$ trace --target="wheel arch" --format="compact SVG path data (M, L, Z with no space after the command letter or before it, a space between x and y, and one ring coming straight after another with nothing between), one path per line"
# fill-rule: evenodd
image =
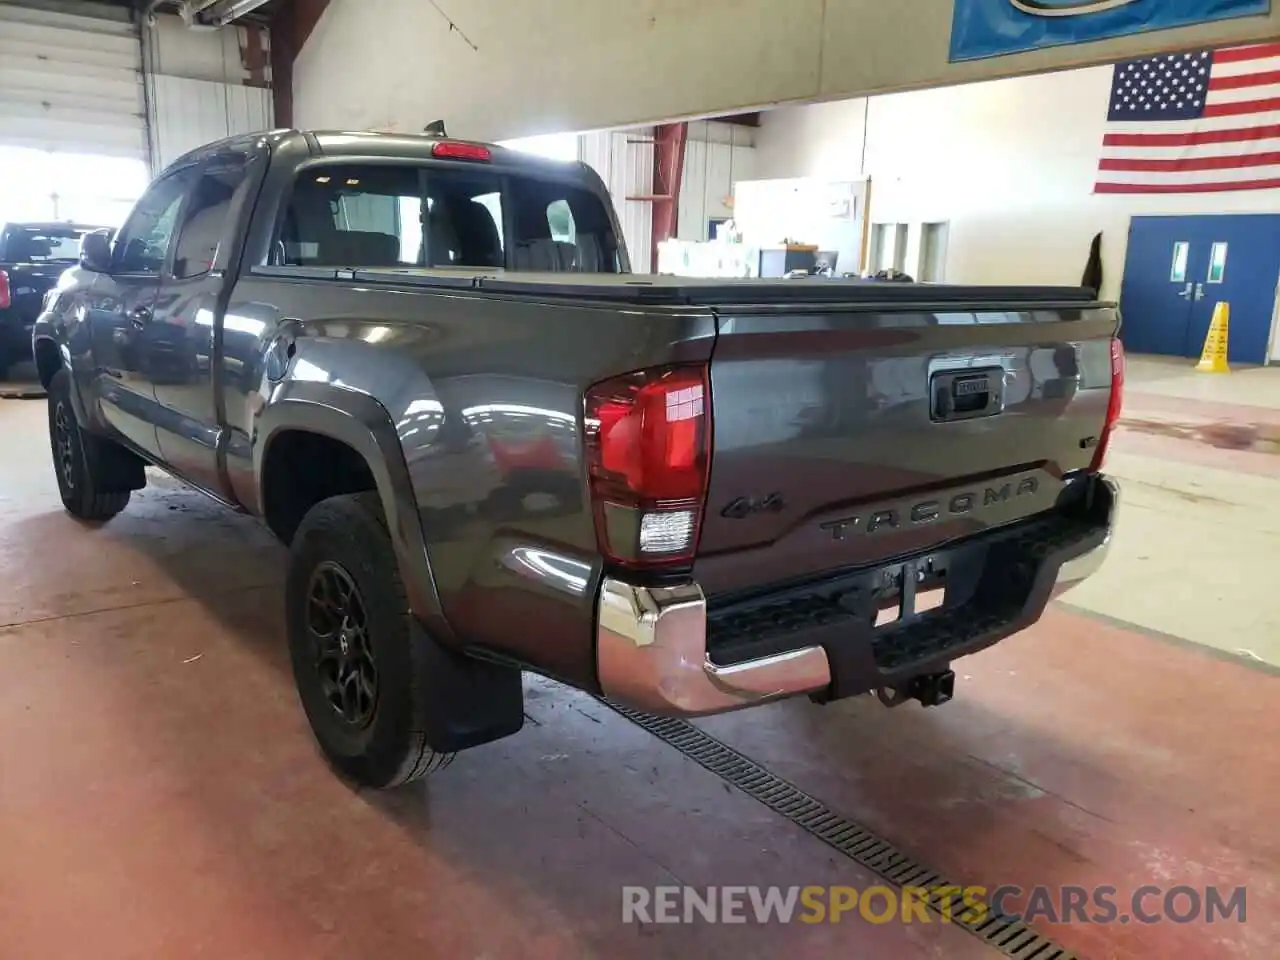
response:
M363 463L380 501L412 610L437 639L450 644L453 638L443 615L406 461L393 421L383 405L368 394L330 384L291 381L284 384L258 416L253 447L254 490L257 500L255 513L266 516L272 478L267 472L279 443L289 437L307 433L349 448Z
M64 368L68 374L71 403L79 423L91 428L97 427L98 422L85 402L82 383L78 371L73 363L70 349L59 340L51 336L37 335L33 340L33 355L40 383L47 392L50 388L54 377Z
M55 340L50 337L38 337L34 340L33 351L39 381L46 391L51 384L53 378L62 367L69 366L64 357L63 351Z

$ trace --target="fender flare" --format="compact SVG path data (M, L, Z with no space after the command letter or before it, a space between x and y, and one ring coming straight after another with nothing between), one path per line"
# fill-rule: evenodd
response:
M69 390L72 407L78 422L85 425L95 424L98 420L90 415L90 409L85 405L79 373L72 359L72 353L68 345L47 330L42 329L39 321L33 333L33 361L38 361L38 352L42 343L50 343L59 353L61 368L67 370L69 378Z
M412 613L426 626L434 638L450 645L457 645L443 614L403 449L390 414L375 398L362 392L331 384L290 380L278 387L257 419L253 448L253 475L259 515L265 503L263 471L272 442L283 431L300 430L325 436L347 445L366 461L375 482L402 577L405 583Z

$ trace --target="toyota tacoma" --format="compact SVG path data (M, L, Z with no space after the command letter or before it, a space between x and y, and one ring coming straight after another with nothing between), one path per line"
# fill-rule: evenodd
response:
M219 141L180 158L153 183L117 235L88 234L79 265L62 276L34 330L34 352L48 395L51 449L61 501L73 516L101 523L124 509L152 464L232 507L258 516L291 551L285 593L288 641L299 698L323 753L343 775L376 788L399 785L441 767L456 752L518 732L523 720L522 671L533 671L633 709L674 716L708 715L801 695L821 703L866 693L936 706L953 696L953 663L1035 623L1053 597L1099 567L1111 537L1119 490L1100 470L1120 411L1124 366L1116 307L1079 288L887 284L856 280L705 280L632 274L612 202L591 169L443 136L283 131Z

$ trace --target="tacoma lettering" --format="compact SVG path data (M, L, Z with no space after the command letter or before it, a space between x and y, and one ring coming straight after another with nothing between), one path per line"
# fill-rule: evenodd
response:
M970 491L952 495L945 502L935 499L876 511L864 516L855 515L821 523L819 528L829 533L834 541L846 540L850 533L861 528L868 534L910 526L920 526L943 519L971 514L977 506L988 507L1007 503L1011 500L1036 494L1040 482L1034 477L1024 477L1016 482L1012 481L996 487L987 487L979 491Z

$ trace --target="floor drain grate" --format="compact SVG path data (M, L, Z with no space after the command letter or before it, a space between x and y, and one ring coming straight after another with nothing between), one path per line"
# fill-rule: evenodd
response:
M826 807L822 802L684 720L657 717L604 701L611 709L734 786L898 888L912 887L932 889L959 887L864 828ZM1077 954L1041 935L1021 921L993 914L988 906L981 910L967 909L959 893L947 898L934 894L926 902L939 917L951 916L951 922L1013 960L1081 960Z

